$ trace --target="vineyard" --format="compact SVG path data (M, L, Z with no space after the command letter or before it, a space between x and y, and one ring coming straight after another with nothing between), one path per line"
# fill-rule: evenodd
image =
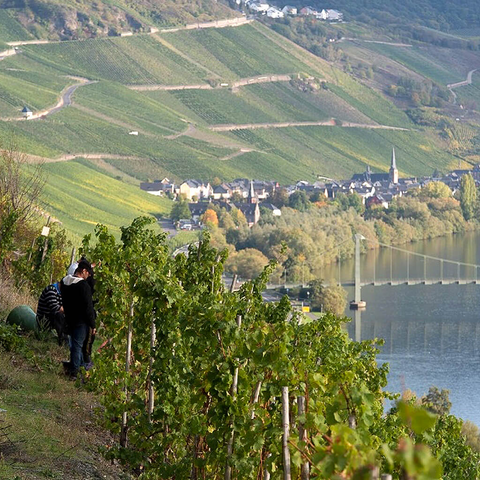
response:
M93 79L101 79L114 81L124 84L188 84L201 82L208 73L162 45L146 34L133 37L101 39L69 42L56 43L45 45L33 45L24 47L25 55L67 74L80 75Z
M366 87L351 77L338 70L333 71L336 80L335 84L327 83L330 90L359 111L378 124L411 128L413 125L404 112L397 108L389 101L373 90Z
M246 25L236 28L208 29L165 34L165 38L174 46L204 65L211 71L217 72L217 65L223 65L218 71L220 75L227 67L236 77L241 78L265 74L287 74L295 72L309 72L319 74L306 63L298 59L289 52L273 43L261 32L251 25ZM210 52L203 57L205 51ZM233 78L231 74L226 78Z
M121 239L118 243L105 226L96 226L95 246L86 238L82 251L97 265L95 273L101 336L107 340L96 357L96 367L89 379L89 385L101 395L105 424L118 439L106 448L106 458L122 462L143 479L271 479L378 480L381 473L390 473L395 478L433 480L437 479L474 478L478 473L478 455L469 448L460 434L460 421L449 415L436 416L411 402L399 402L384 415L384 401L395 397L383 390L387 382L388 365L377 365L379 340L351 341L342 327L344 319L328 314L312 322L293 310L287 297L276 303L263 302L261 293L276 265L273 261L256 280L244 284L237 292L230 291L223 285L222 274L227 253L210 247L208 234L195 246L190 246L188 254L170 255L163 235L150 230L148 218L136 218L130 226L122 228Z
M452 62L445 59L434 58L429 50L423 49L417 47L405 48L394 47L389 45L375 44L368 44L368 48L376 52L378 52L400 63L410 69L424 76L441 85L446 85L446 84L464 80L467 72L464 73L452 67Z
M4 9L0 9L0 42L4 42L24 40L29 40L34 37L26 30L23 27L19 22L10 15L8 11Z
M96 224L100 220L118 235L122 225L129 223L136 217L140 215L162 215L170 213L171 201L164 198L156 197L142 191L135 185L129 185L105 173L102 173L87 160L79 160L65 163L59 168L58 164L46 164L44 168L49 179L49 187L45 191L41 199L42 207L48 211L53 217L62 219L63 228L80 238L88 232L92 232Z
M3 117L20 117L22 108L26 105L33 111L42 110L55 104L59 98L62 90L74 81L64 77L46 75L41 73L0 69L0 115Z
M105 115L115 121L121 121L135 129L139 129L152 134L164 136L183 131L186 127L186 123L182 121L178 113L169 108L160 102L113 82L101 82L79 89L75 94L75 103Z
M436 143L434 138L430 139L424 133L412 132L397 132L385 130L372 130L357 128L323 127L299 127L278 129L249 131L243 130L230 133L234 136L262 151L275 154L291 164L291 168L298 168L302 165L304 170L323 175L327 172L334 177L342 178L348 176L350 171L363 172L368 164L381 171L388 171L390 164L390 153L393 145L397 153L397 162L400 172L411 175L422 175L422 172L431 172L436 168L450 169L453 165L451 156Z

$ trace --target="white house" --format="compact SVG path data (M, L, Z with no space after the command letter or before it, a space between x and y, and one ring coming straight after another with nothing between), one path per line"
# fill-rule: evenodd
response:
M284 17L284 13L280 10L277 8L273 6L272 6L270 7L269 7L266 13L266 15L270 18L279 19L277 18L282 18Z
M184 195L186 199L192 200L194 196L198 199L207 198L211 196L213 192L210 183L205 184L199 180L191 179L185 181L180 185L179 190L179 195Z
M343 13L333 9L327 9L326 11L327 15L327 19L331 21L341 21L343 18Z
M33 112L26 106L24 106L24 108L22 110L23 117L26 119L30 119L33 115Z
M297 15L298 13L297 7L292 6L290 5L286 5L282 10L282 11L284 14L285 15Z
M322 20L326 20L328 18L328 14L326 10L324 9L323 8L321 12L317 12L315 16L317 17L315 18Z
M270 7L269 4L261 2L252 2L248 4L248 8L253 11L259 13L265 14Z

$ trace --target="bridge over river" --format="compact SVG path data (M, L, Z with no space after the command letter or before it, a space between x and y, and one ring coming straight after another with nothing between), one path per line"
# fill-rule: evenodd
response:
M346 279L341 259L337 263L337 272L334 280L325 282L326 286L333 281L335 284L347 287L355 287L355 299L350 305L354 308L364 308L365 304L361 299L361 288L366 286L435 285L464 285L480 283L479 264L463 262L415 252L407 249L381 243L375 240L370 240L356 233L355 238L355 259L353 267L353 276L348 275ZM379 247L384 250L381 265L377 265L377 257L373 255L373 260L368 272L361 272L361 265L360 256L363 242ZM290 289L304 286L304 282L300 283L285 282L281 284L269 284L268 288L285 288ZM326 253L340 248L346 241L323 253ZM339 253L338 258L342 259Z

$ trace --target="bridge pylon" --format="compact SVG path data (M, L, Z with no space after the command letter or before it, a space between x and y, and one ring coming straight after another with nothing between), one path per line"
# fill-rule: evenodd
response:
M365 309L366 307L366 302L361 299L361 283L360 260L360 241L365 239L364 235L359 234L355 234L355 296L354 300L350 304L350 309L354 310Z

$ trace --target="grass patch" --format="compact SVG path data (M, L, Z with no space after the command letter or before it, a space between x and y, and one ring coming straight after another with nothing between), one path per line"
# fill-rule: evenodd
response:
M0 11L0 41L7 42L12 41L16 41L29 40L34 38L10 13L9 10L1 8Z
M103 223L114 233L119 234L121 226L130 224L133 219L141 215L163 215L171 210L171 201L165 198L156 197L144 192L138 187L129 185L106 174L99 172L97 167L93 166L86 159L55 164L45 164L44 168L47 174L48 181L41 198L43 208L55 217L61 219L64 227L69 231L81 237L86 234L92 232L97 223Z
M77 480L89 478L126 479L130 477L103 459L99 452L100 448L112 441L111 437L100 427L96 412L100 405L94 395L81 389L64 377L62 373L61 361L69 357L66 347L59 347L53 337L39 341L28 335L26 339L26 350L22 352L8 353L0 349L0 406L6 412L0 412L0 427L5 434L0 440L0 478L29 480L47 478L66 478Z

